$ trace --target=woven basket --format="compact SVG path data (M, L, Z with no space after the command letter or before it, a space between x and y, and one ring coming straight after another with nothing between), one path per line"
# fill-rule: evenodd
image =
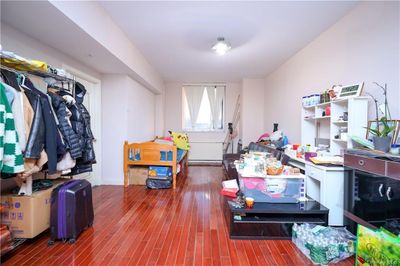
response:
M283 171L283 167L279 168L273 167L268 167L267 170L267 175L280 175Z

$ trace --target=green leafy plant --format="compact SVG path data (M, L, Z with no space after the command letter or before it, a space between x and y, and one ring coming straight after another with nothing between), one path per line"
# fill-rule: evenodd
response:
M368 131L372 134L378 137L386 137L397 127L393 126L390 126L388 122L389 121L391 120L390 115L390 113L387 98L387 83L383 86L379 84L376 82L373 83L375 84L383 90L384 100L384 108L385 106L384 114L385 115L380 118L379 119L378 105L378 101L375 97L370 94L367 94L374 100L376 116L375 122L376 120L377 127L376 129L372 128L367 128Z
M367 128L368 131L372 134L379 137L385 137L389 135L396 127L394 126L389 126L388 121L389 120L385 118L387 117L382 117L379 119L377 125L379 126L375 129L371 128ZM379 125L379 121L383 126L382 129Z

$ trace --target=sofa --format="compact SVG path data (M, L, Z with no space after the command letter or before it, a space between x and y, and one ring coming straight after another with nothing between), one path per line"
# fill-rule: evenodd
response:
M249 151L267 152L272 153L274 157L281 161L283 165L287 164L289 160L289 157L285 154L284 153L282 149L277 149L270 146L258 144L254 142L251 142L248 147L247 149L243 150L239 153L235 153L225 154L223 156L223 167L225 171L225 178L228 179L234 179L238 180L238 174L234 164L234 161L240 159L240 155Z

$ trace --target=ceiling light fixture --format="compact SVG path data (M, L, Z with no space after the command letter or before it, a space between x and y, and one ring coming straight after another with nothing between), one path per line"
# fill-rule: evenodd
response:
M212 50L219 55L223 55L228 51L231 49L231 45L227 42L225 41L224 37L219 37L218 39L217 37L217 42L216 44L212 46Z

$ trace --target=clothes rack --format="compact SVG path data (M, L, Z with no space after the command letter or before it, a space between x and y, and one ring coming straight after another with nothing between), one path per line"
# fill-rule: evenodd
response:
M74 98L75 96L75 92L74 90L76 79L74 75L72 79L70 78L61 76L53 73L41 71L24 71L9 67L2 64L1 63L0 68L3 69L19 74L27 75L27 76L31 75L40 77L45 78L52 78L62 84L62 88L64 83L71 84L72 84L72 89L68 86L67 90L71 92Z
M19 70L5 65L4 64L0 64L0 68L3 69L19 74L21 74L29 77L30 75L35 76L37 76L43 78L51 78L56 79L57 83L61 83L61 87L57 86L54 86L54 88L67 90L73 95L71 96L75 97L75 84L76 80L74 75L72 79L67 77L62 76L49 72L40 71L36 70L28 71ZM31 195L32 193L32 185L33 181L32 176L27 178L21 186L20 189L18 193L20 195ZM68 85L67 89L64 87L64 83L67 83ZM45 171L45 179L47 179L47 171ZM70 84L72 84L72 86L70 89ZM69 177L72 178L72 176Z

